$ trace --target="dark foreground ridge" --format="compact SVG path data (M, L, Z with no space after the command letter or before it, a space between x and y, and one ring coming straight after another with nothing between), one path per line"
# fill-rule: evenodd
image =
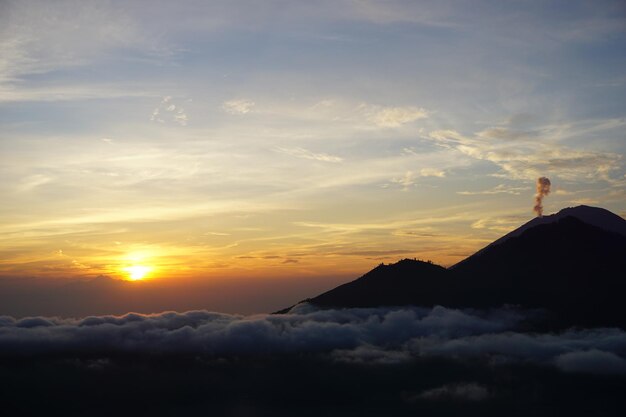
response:
M46 358L0 361L0 369L3 373L3 408L8 416L68 416L73 417L146 416L171 417L178 416L271 417L294 416L371 417L453 416L499 417L504 416L622 416L625 408L623 397L623 378L590 376L586 374L567 374L542 366L513 364L494 368L476 360L461 363L439 359L381 366L368 366L333 362L312 357L282 355L274 357L212 359L183 356L156 358L137 356L109 358L79 358L54 361Z
M489 308L509 305L545 309L550 313L551 326L618 326L626 329L626 305L623 301L626 285L626 221L608 210L585 206L565 209L554 215L534 219L449 269L427 262L405 259L395 264L379 266L355 281L345 284L306 301L318 306L339 308L402 305L416 305L428 307L437 305L462 308Z

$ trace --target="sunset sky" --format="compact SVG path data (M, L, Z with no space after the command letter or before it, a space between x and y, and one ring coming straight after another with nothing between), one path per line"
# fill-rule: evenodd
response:
M305 286L329 277L355 277L379 263L413 256L449 266L531 219L535 179L540 176L550 177L553 192L544 200L546 214L577 204L601 206L623 216L626 212L626 6L623 1L559 2L321 0L317 1L8 1L0 1L0 274L1 278L82 279L100 277L204 281L282 278Z

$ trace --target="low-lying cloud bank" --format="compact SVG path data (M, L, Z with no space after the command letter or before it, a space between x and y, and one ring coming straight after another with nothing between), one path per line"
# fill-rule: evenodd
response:
M474 383L466 383L462 384L458 384L446 385L436 388L424 391L415 398L436 401L462 400L469 401L481 401L489 398L490 393L487 387Z
M585 330L571 330L556 334L529 334L515 331L516 325L525 318L526 313L514 310L464 311L440 307L428 308L395 308L318 310L309 305L299 305L290 314L245 316L224 314L205 311L174 312L146 315L132 313L122 316L96 316L77 319L34 317L17 320L7 316L0 316L0 356L52 354L117 354L121 353L154 354L245 355L296 353L323 353L335 361L369 364L393 364L429 357L485 359L494 364L524 361L555 366L564 371L605 374L626 374L626 332L619 329L604 328Z

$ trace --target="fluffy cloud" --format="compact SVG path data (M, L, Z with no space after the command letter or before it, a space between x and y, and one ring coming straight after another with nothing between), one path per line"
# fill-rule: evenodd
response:
M558 334L527 334L513 331L525 314L515 310L465 311L443 308L391 308L320 310L306 303L294 307L289 314L244 316L198 311L182 313L171 312L149 315L131 313L123 316L95 316L78 319L34 317L18 319L0 315L0 355L26 355L46 353L90 354L107 353L171 353L175 354L240 355L299 353L322 353L339 362L372 364L394 364L421 358L440 356L451 358L476 358L507 362L526 361L552 366L567 372L626 373L626 332L616 329L571 330ZM480 391L458 387L446 387L425 395L432 397Z
M402 107L380 107L374 106L368 109L371 121L376 125L380 127L391 128L399 127L405 124L413 122L417 120L426 118L430 115L426 109L412 106Z
M617 363L626 353L626 332L619 329L591 329L587 330L571 330L558 334L526 334L514 332L508 332L485 334L441 340L430 338L420 338L412 340L410 344L413 351L422 356L439 356L463 358L496 358L500 360L528 361L549 364L555 364L560 368L566 370L589 370L593 368L600 372L600 368L589 366L590 363L602 364L604 368L608 362ZM615 372L624 373L626 369L618 367ZM588 351L597 352L591 355ZM574 352L578 355L571 356Z
M616 354L595 349L584 351L577 351L565 353L557 357L555 361L558 368L567 372L574 372L600 374L626 374L626 360Z
M435 177L442 178L446 176L446 171L435 168L424 168L419 171L421 177Z
M337 350L332 353L332 357L339 362L359 364L368 364L372 365L383 364L396 364L406 362L412 359L408 351L388 350L377 346L367 345L361 345L354 349Z
M241 115L249 113L255 106L255 102L249 99L233 99L223 103L221 107L225 112L235 115Z
M92 316L80 320L36 317L17 320L6 316L0 318L0 353L28 353L82 350L88 351L155 352L192 352L212 354L308 351L331 351L335 349L354 349L364 344L378 346L399 345L417 336L457 337L505 329L520 318L512 313L486 318L440 307L435 308L318 310L302 305L294 314L279 315L240 316L201 311L192 311L184 313L168 312L153 315L129 314L122 316Z
M186 126L189 120L184 108L173 103L171 96L166 96L161 101L158 107L154 109L151 115L150 120L154 122L165 123L168 121L172 121L182 126Z
M399 185L403 187L401 188L405 191L416 185L416 180L418 176L416 175L411 171L407 171L403 177L399 177L393 178L392 177L391 182Z
M400 177L396 177L391 179L392 183L400 185L405 191L417 185L417 179L421 177L435 177L442 178L446 176L446 171L434 168L424 168L419 170L419 172L414 172L410 170L405 172L404 176Z
M488 389L481 385L474 383L466 383L462 384L454 384L446 385L428 390L421 393L418 397L419 399L439 401L459 400L464 401L481 401L489 398L490 394Z
M481 132L473 136L466 136L454 130L438 130L430 132L428 137L440 146L449 149L457 151L471 158L491 162L500 168L500 172L494 175L514 179L529 179L544 175L555 176L569 180L592 179L598 179L610 182L616 182L609 174L621 167L621 156L614 153L602 152L587 150L575 150L559 143L558 138L540 140L522 135L514 137L517 140L501 140L504 133L500 130L499 137ZM495 189L492 193L502 191Z

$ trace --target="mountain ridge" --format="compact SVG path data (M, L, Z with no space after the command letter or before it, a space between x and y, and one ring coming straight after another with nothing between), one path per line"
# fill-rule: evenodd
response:
M505 305L515 305L527 308L541 308L556 314L559 324L584 326L601 325L626 327L626 308L621 298L626 291L626 281L621 278L626 268L626 221L607 210L585 206L563 209L558 214L532 220L448 269L428 262L405 259L394 264L380 265L359 278L304 301L323 307L371 307L387 305L412 305L429 306L440 305L456 308L495 308ZM288 312L289 308L278 312Z
M468 260L473 256L477 256L487 249L500 244L513 237L518 236L528 229L540 225L554 222L569 216L574 217L586 223L596 226L605 230L616 232L626 236L626 221L621 217L603 208L595 207L584 205L580 205L575 207L569 207L562 209L556 213L550 215L535 217L521 226L499 238L485 247L481 249L469 257L448 268L453 269Z

